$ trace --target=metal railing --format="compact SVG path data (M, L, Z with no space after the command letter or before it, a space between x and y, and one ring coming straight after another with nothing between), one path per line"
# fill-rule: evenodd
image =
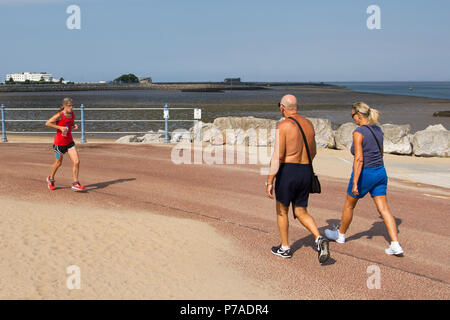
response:
M82 103L80 108L74 108L74 110L81 110L81 115L80 119L81 125L81 134L80 143L86 143L86 134L134 134L141 133L145 134L149 131L86 131L85 126L86 122L164 122L165 132L164 142L166 143L170 142L169 135L169 122L192 122L195 124L201 120L201 109L197 108L169 108L166 103L164 107L156 108L86 108ZM85 111L132 111L152 110L163 110L163 119L88 119L90 120L85 119ZM16 134L50 134L53 132L21 131L23 132L9 131L6 130L6 122L47 122L47 120L7 119L6 120L5 111L42 111L46 110L51 111L55 111L55 108L6 108L2 103L1 108L2 136L2 142L8 142L7 137L7 133ZM194 115L193 119L180 119L170 120L170 111L178 111L181 110L194 110Z

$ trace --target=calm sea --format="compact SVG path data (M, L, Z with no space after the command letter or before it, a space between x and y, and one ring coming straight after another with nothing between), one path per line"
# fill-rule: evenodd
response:
M355 91L374 93L389 94L413 96L435 98L450 99L450 82L335 82L334 84L342 86Z

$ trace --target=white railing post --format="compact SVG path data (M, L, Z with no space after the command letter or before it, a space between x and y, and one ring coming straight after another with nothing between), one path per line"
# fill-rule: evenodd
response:
M165 104L164 109L165 128L165 143L169 143L170 142L169 138L168 129L169 111L169 109L167 104Z
M194 127L198 129L198 123L201 122L201 109L197 108L195 108L194 111ZM200 142L202 142L202 130L201 126L199 130Z
M6 134L6 130L5 113L5 107L2 103L1 105L1 109L2 125L2 142L8 142Z
M87 142L85 136L85 119L84 108L85 110L84 104L81 104L81 134L80 143L85 143Z

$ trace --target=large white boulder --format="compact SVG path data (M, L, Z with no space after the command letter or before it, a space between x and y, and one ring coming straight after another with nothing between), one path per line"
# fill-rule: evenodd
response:
M221 136L223 135L222 131L217 128L212 124L208 124L208 125L202 132L201 136L202 142L210 142L213 140L217 140L217 139L219 135Z
M275 128L271 129L258 129L250 128L246 130L240 129L229 129L225 130L225 140L227 145L257 146L270 146L274 144L275 138Z
M190 131L192 136L192 140L195 142L209 142L211 138L211 136L216 134L216 132L212 131L214 127L212 123L205 123L201 121L198 121L194 126L190 128Z
M165 131L163 130L159 130L158 132L148 131L150 132L146 134L142 137L138 138L143 144L147 144L164 143L165 141Z
M137 138L137 135L126 135L128 136L124 136L116 140L115 143L130 143L139 142Z
M353 123L349 122L341 125L335 132L335 134L336 148L341 150L344 149L348 149L351 147L353 140L353 132L357 127L357 125Z
M213 128L220 131L222 133L222 137L217 132L214 136L214 140L213 144L218 145L222 141L229 145L261 146L267 146L272 145L275 139L275 129L277 124L277 120L249 117L221 117L215 119L213 123Z
M384 134L384 142L383 144L384 152L387 153L405 155L412 155L412 146L410 138L410 133L411 125L403 125L385 124L381 126L381 128Z
M226 142L226 138L225 133L221 131L216 129L218 131L214 131L214 134L212 134L210 139L209 140L210 144L214 146L220 146L225 144ZM212 129L211 131L213 131Z
M178 129L171 133L171 138L170 142L172 143L187 142L191 143L191 133L189 130L183 129Z
M332 128L331 122L329 119L315 118L306 118L311 121L313 125L315 133L315 139L317 147L326 148L331 148L331 149L335 148L336 143L335 142L335 134Z
M200 131L203 142L211 142L215 145L225 144L232 145L267 146L273 145L275 140L275 129L279 121L268 119L249 117L220 117L215 119L212 124L204 123L199 122L190 129L193 134L194 141L200 138ZM335 139L330 120L326 119L310 118L316 132L316 142L319 147L330 148L335 148ZM280 121L284 120L283 117Z
M247 130L252 128L255 129L272 129L276 127L277 122L276 120L260 118L255 118L250 116L248 117L220 117L215 119L213 123L215 127L221 130L234 129L238 129Z
M450 157L450 132L443 126L440 123L439 125L429 126L424 130L416 132L413 138L413 151L416 156L429 156Z

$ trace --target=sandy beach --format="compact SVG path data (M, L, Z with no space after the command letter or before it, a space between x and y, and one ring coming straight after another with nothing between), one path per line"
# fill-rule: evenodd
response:
M1 299L245 299L251 297L257 299L275 299L280 297L267 288L267 284L258 283L227 267L228 261L239 248L207 224L187 219L168 217L141 210L102 209L80 204L68 204L18 200L11 197L0 197L1 209L1 245L2 259L0 263ZM80 290L69 290L66 283L70 274L66 272L67 267L76 265L80 268L81 280Z
M295 252L289 262L270 255L270 247L280 242L275 220L274 202L264 195L264 179L260 165L174 165L170 158L171 146L151 145L126 145L91 143L78 145L81 161L80 181L87 187L87 192L77 193L70 190L71 164L67 160L56 176L56 190L50 193L45 182L53 156L47 141L39 144L39 137L32 143L0 143L0 178L1 230L0 295L2 299L322 299L447 299L449 294L450 271L449 267L447 226L450 204L449 159L405 157L388 155L385 160L390 179L389 202L399 228L399 236L406 253L403 258L386 256L383 249L388 245L385 228L370 199L361 200L345 245L331 244L331 260L325 265L319 266L311 235L296 221L291 220L290 238ZM351 155L345 151L320 149L314 165L322 183L323 194L311 196L309 209L321 231L339 222L348 176L351 170ZM382 287L379 291L367 288L367 267L377 265L382 273ZM69 275L65 269L73 264L81 269L81 289L69 290L66 283Z

